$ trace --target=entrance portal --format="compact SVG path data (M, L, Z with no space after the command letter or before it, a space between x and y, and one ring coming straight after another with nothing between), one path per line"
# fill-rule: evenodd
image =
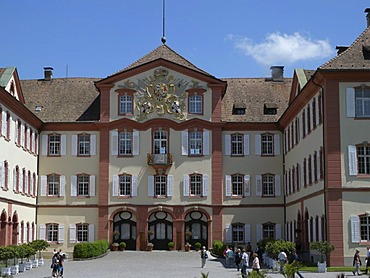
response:
M113 242L117 242L119 243L123 241L126 243L126 249L129 250L136 250L136 217L132 213L127 211L124 211L119 213L114 216L113 237Z
M192 212L188 213L185 219L185 242L190 244L193 248L198 241L202 245L200 246L205 246L208 250L208 232L207 219L206 215L198 211L194 211Z
M150 216L148 226L149 226L148 237L148 242L154 243L153 249L158 250L168 250L168 243L173 240L173 230L172 217L169 213L160 211L154 213Z

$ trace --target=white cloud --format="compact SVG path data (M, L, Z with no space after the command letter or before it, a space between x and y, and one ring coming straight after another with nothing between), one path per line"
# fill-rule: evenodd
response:
M328 40L314 40L297 32L291 35L287 34L275 33L267 34L264 42L259 43L255 43L250 39L246 37L232 35L228 35L226 38L234 42L236 48L242 50L245 55L253 57L259 64L268 65L280 64L287 65L295 63L299 61L308 60L320 59L332 56L334 51Z

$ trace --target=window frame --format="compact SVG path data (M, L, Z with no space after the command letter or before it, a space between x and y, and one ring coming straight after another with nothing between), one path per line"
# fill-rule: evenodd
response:
M61 184L60 179L60 175L54 173L52 174L47 175L47 185L46 196L51 197L59 197L60 195L60 188ZM52 190L52 193L58 193L56 194L50 194L51 191L49 190ZM50 189L51 184L53 187L53 189ZM51 179L56 179L54 180L49 180Z
M232 227L232 242L239 243L244 243L245 241L245 225L241 223L235 223L231 225Z
M189 89L187 90L188 94L188 114L193 115L204 115L204 93L206 90L204 89L197 88L193 89ZM200 100L198 99L199 97L200 99Z
M132 89L124 88L123 89L119 89L115 91L118 93L117 98L117 114L120 116L124 116L133 115L134 113L134 94L136 91ZM126 100L124 101L126 110L122 111L121 109L122 107L121 103L122 105L121 97L130 97L131 99L130 101ZM126 109L129 107L130 107L130 109Z
M91 156L91 135L86 133L82 133L77 135L77 156L82 157L87 157ZM89 140L80 140L83 138L87 138Z
M274 134L270 133L265 133L261 134L261 156L274 156Z
M79 197L89 197L90 195L90 175L86 174L80 174L76 175L77 180L76 185L76 196Z
M203 154L203 131L198 129L188 130L188 147L189 151L188 155L191 156L202 156ZM197 136L193 137L191 137L195 135ZM193 149L192 146L195 146Z
M275 225L274 223L265 223L263 224L262 225L262 234L264 239L268 238L275 239L276 232Z
M244 175L238 173L236 174L231 175L231 196L242 197L244 196ZM241 179L236 181L235 179ZM240 190L240 194L238 194L239 192Z
M240 133L234 133L230 135L231 152L231 156L244 156L244 134Z
M358 171L358 175L370 175L370 145L363 143L364 144L360 144L356 145L357 163Z
M59 224L55 223L49 223L47 224L46 225L46 233L47 241L49 242L58 243L59 231Z
M163 175L154 175L154 197L167 197L167 183L168 177L169 176L161 174Z
M152 153L154 154L169 154L169 131L165 129L161 128L159 129L153 130L152 135ZM165 151L166 152L162 153L162 151L163 145L164 143ZM159 137L156 137L158 133ZM159 146L157 146L157 143L159 143Z
M358 118L369 118L370 116L370 86L360 85L362 86L354 87L355 103L355 117ZM361 116L359 113L358 100L361 100L362 112ZM364 96L365 93L369 95L368 96ZM363 95L359 96L359 94L360 93ZM364 110L368 109L367 110L367 111Z
M133 186L132 175L126 174L122 174L118 175L118 196L123 197L132 197ZM121 180L122 179L129 179L129 181ZM129 189L129 194L127 194L127 189ZM126 195L121 193L125 193L126 191Z
M85 223L78 223L80 224L76 224L76 238L77 242L89 242L89 224Z
M62 145L61 138L61 134L53 133L52 134L48 134L48 147L47 152L48 156L55 157L60 157L61 155L61 143ZM52 148L55 151L51 152ZM53 139L55 140L52 140Z
M194 173L189 175L189 196L194 197L202 197L203 195L203 176L202 174Z
M360 233L359 231L360 237L360 241L370 241L370 215L362 214L364 215L359 215L359 219ZM368 238L364 238L363 234L365 233L366 232L366 237ZM363 222L364 218L366 221L366 223ZM366 229L366 231L365 232L364 230L364 226Z
M275 175L273 174L267 173L262 175L261 174L262 190L262 197L275 197ZM267 180L268 179L270 180Z
M133 156L133 131L125 129L121 131L118 131L118 156L121 157Z

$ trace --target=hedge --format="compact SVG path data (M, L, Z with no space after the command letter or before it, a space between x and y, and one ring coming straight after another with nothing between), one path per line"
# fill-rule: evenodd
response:
M106 240L100 240L90 243L91 242L82 243L77 243L74 247L73 254L73 258L88 258L97 257L101 255L106 253L109 247L108 241Z

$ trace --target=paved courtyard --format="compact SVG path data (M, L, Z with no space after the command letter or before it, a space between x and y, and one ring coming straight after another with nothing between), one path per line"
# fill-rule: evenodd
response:
M112 278L116 277L135 278L142 278L146 277L155 278L201 278L201 272L205 273L209 272L209 278L222 278L241 277L239 272L232 268L224 268L224 261L211 257L208 259L206 268L202 269L200 266L200 257L197 252L157 251L149 252L129 251L123 252L112 252L101 258L93 260L81 261L69 261L65 262L65 267L64 278L107 277ZM43 278L50 277L51 271L50 265L52 260L46 260L45 265L15 276L21 278ZM303 276L306 278L320 277L318 278L336 278L338 273L306 273L302 272ZM270 278L284 277L281 274L269 272ZM355 277L350 273L346 273L346 277Z

